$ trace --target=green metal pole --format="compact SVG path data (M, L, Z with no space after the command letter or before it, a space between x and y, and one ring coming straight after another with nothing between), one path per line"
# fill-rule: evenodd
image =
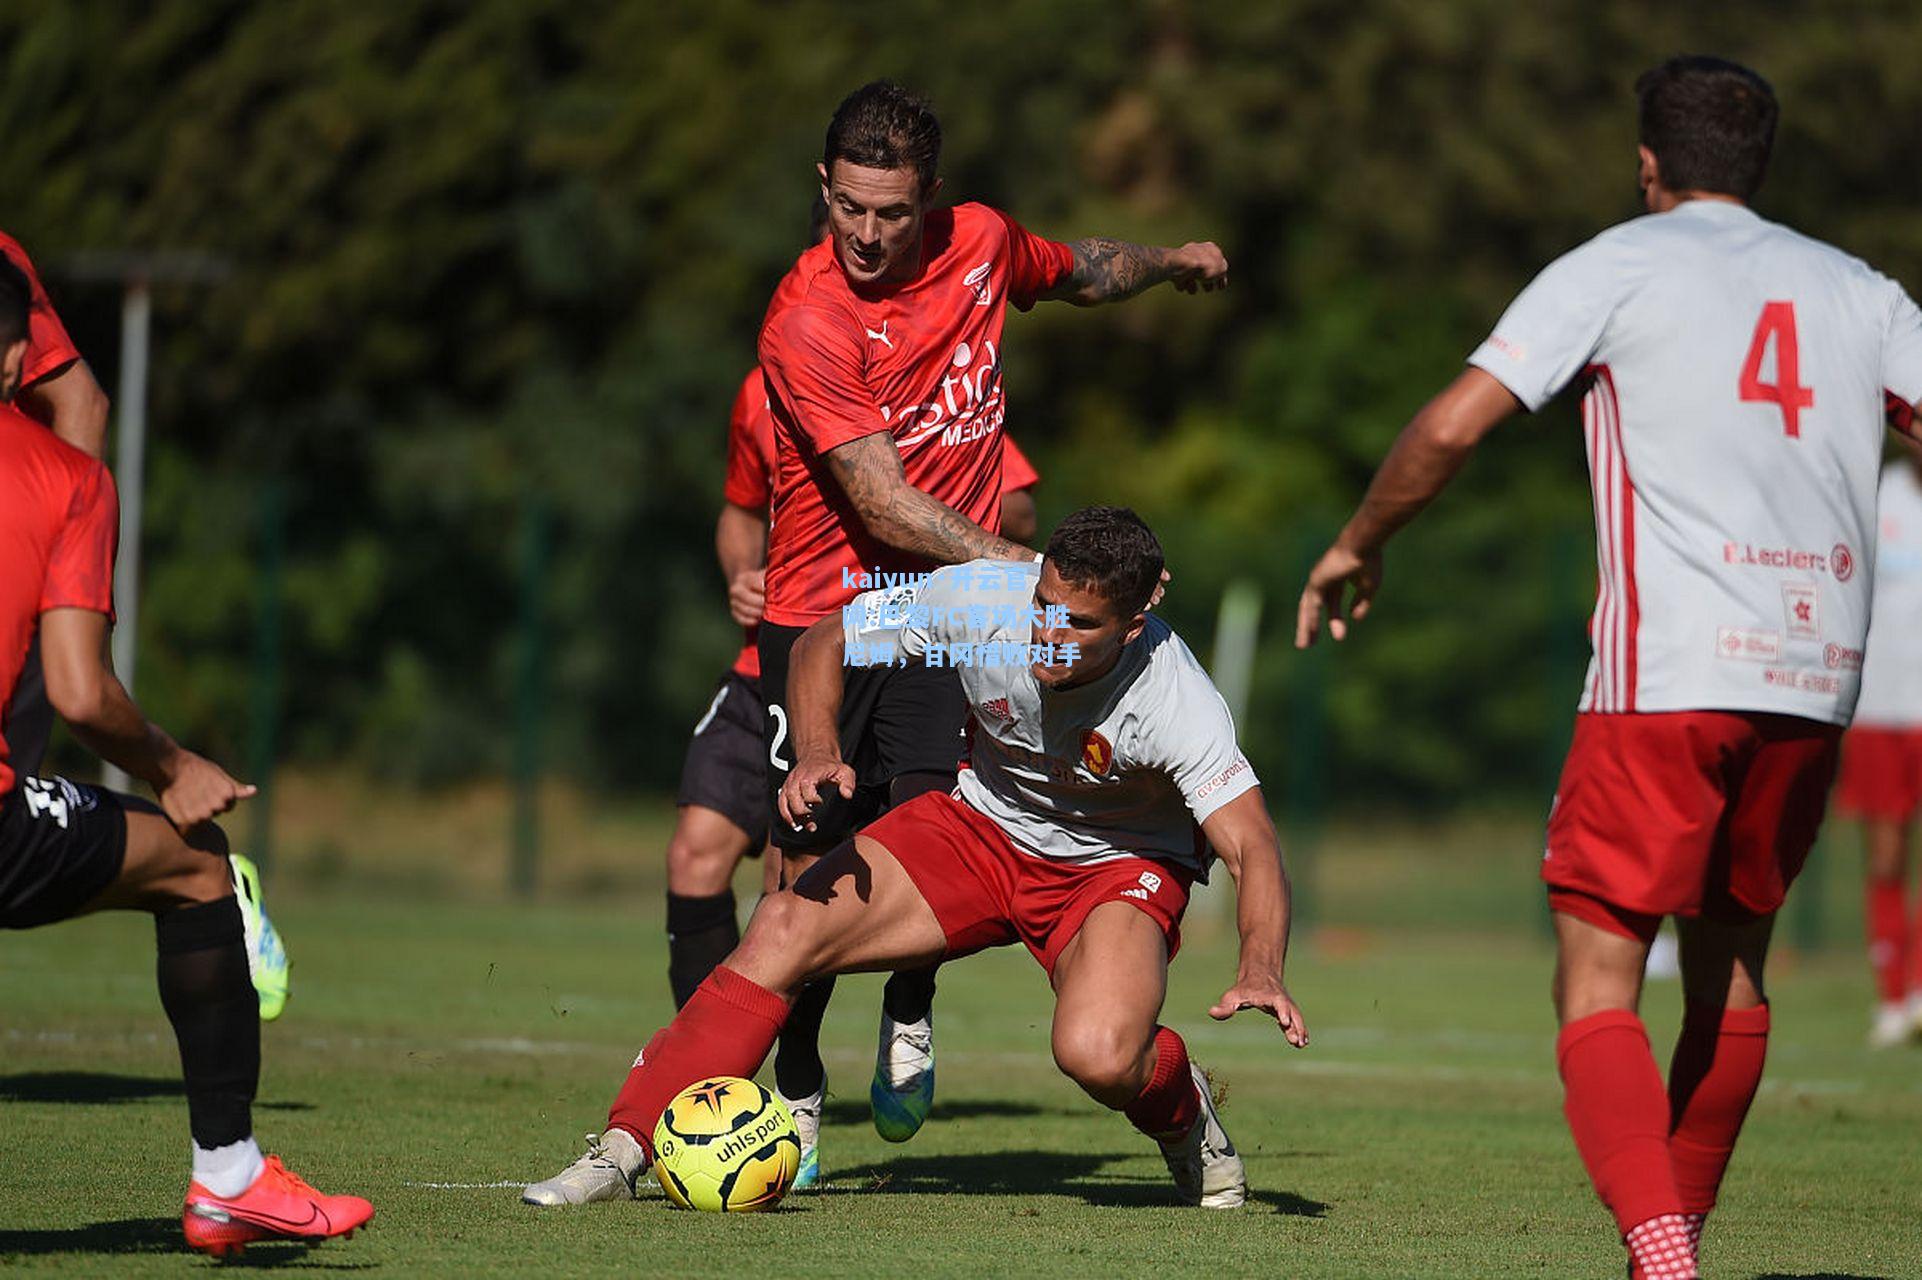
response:
M545 590L550 556L551 520L547 498L537 493L530 496L524 510L520 555L521 596L516 671L513 771L514 792L511 843L511 885L517 896L532 896L538 883L539 837L539 790L544 703L544 674L546 665Z
M250 802L251 824L249 855L263 870L272 859L272 784L280 719L283 654L282 610L286 508L285 481L277 475L265 479L257 490L257 517L256 620L250 677L247 759L248 780L258 787L258 795Z

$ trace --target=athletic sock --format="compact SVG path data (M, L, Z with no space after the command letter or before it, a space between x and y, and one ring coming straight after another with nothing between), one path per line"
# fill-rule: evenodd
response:
M1670 1161L1681 1206L1685 1213L1707 1215L1715 1206L1719 1186L1763 1072L1770 1022L1768 1005L1736 1010L1692 1003L1687 1008L1670 1067Z
M217 1197L228 1198L238 1196L252 1184L264 1167L264 1158L254 1138L250 1136L240 1141L212 1149L204 1148L197 1143L192 1145L193 1180Z
M1908 982L1908 923L1903 882L1899 879L1872 879L1865 884L1865 919L1870 961L1879 997L1884 1005L1898 1003L1903 999Z
M928 1017L934 999L937 965L920 969L895 973L888 980L883 991L883 1007L889 1018L898 1023L912 1023L924 1020Z
M1631 1280L1696 1280L1699 1274L1685 1214L1664 1214L1638 1224L1624 1235L1631 1258Z
M686 896L667 893L667 926L670 958L669 975L676 1009L683 1007L703 979L734 950L740 939L734 894L731 889L710 896Z
M778 1090L784 1097L797 1100L807 1098L824 1091L825 1067L819 1052L819 1033L834 986L834 978L828 977L808 982L796 999L780 1033L775 1060L775 1078Z
M610 1111L607 1127L623 1129L638 1141L652 1162L652 1133L661 1114L679 1091L704 1077L724 1075L750 1077L760 1068L788 1012L787 1003L778 995L724 966L717 966L671 1023L656 1033L637 1058Z
M1184 1135L1193 1127L1200 1113L1201 1101L1192 1075L1189 1057L1183 1039L1170 1028L1159 1026L1154 1041L1156 1060L1149 1081L1138 1096L1124 1108L1124 1114L1137 1129L1151 1137L1165 1139Z
M1670 1160L1668 1137L1668 1098L1641 1019L1627 1010L1607 1010L1566 1024L1557 1040L1557 1058L1565 1090L1565 1114L1578 1151L1603 1202L1614 1215L1623 1236L1650 1219L1682 1213Z
M251 1109L260 1070L259 999L249 975L242 917L236 900L232 896L156 914L157 979L161 1001L176 1034L194 1144L209 1151L241 1142L252 1135Z

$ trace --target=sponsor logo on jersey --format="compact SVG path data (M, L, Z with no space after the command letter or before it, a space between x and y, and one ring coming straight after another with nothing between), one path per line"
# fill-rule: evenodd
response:
M1239 757L1236 761L1198 788L1195 797L1197 801L1204 799L1227 784L1250 767L1245 757Z
M1013 722L1014 718L1008 697L1000 697L977 705L981 714L1005 725Z
M879 331L865 328L866 336L872 340L879 341L890 351L894 350L894 345L887 332L889 321L884 321Z
M1096 730L1084 730L1081 736L1081 765L1097 776L1106 776L1114 765L1112 743Z
M1526 358L1526 349L1525 345L1512 342L1497 334L1491 334L1487 341L1487 345L1504 354L1518 363L1524 362Z
M1781 636L1779 632L1723 626L1717 629L1716 648L1717 656L1724 659L1764 662L1778 661L1781 655Z
M1828 643L1824 650L1824 663L1830 669L1860 670L1863 659L1863 650L1844 646L1834 643Z
M983 341L979 349L962 340L951 353L948 371L935 386L933 396L924 402L898 410L882 404L882 418L896 433L897 448L909 448L938 435L942 448L979 440L997 431L1006 418L998 348L993 341Z
M1821 572L1831 570L1831 557L1822 553L1790 547L1762 546L1731 541L1724 544L1723 553L1725 563L1771 568ZM1853 572L1852 556L1847 571L1836 566L1835 571L1839 579L1846 580ZM1838 543L1834 551L1847 556L1847 548Z
M1120 891L1120 896L1144 900L1149 898L1149 892L1139 887L1131 888Z
M1854 575L1855 564L1854 555L1846 543L1836 543L1830 554L1830 564L1837 581L1846 582Z
M963 284L974 293L975 305L983 307L991 304L991 286L992 260L980 264L968 271L963 278Z
M1800 691L1828 695L1835 695L1841 693L1842 685L1841 678L1784 668L1767 668L1761 673L1766 684L1796 689Z
M1785 623L1788 635L1793 639L1808 640L1821 640L1817 592L1814 584L1800 583L1787 583L1782 586Z

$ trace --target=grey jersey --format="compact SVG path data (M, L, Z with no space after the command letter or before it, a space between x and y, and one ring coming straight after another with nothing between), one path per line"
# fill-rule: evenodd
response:
M957 788L963 801L996 822L1020 848L1054 860L1089 863L1138 855L1205 871L1208 853L1197 824L1259 782L1237 744L1231 714L1197 659L1164 622L1152 616L1109 673L1086 685L1050 691L1037 684L1029 663L1039 563L980 560L939 570L918 583L861 594L842 613L850 666L912 659L955 667L970 705L969 758Z

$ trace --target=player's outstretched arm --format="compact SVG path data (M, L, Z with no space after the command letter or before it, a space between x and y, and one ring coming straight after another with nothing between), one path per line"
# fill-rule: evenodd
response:
M765 564L768 523L766 513L749 510L726 501L717 520L715 540L717 558L728 586L729 608L734 621L745 628L761 622L765 604Z
M1206 837L1235 880L1237 893L1237 920L1241 944L1236 981L1209 1012L1214 1019L1226 1020L1242 1009L1261 1009L1273 1015L1291 1046L1306 1047L1309 1035L1302 1014L1283 984L1283 970L1290 926L1290 891L1276 831L1258 786L1215 810L1202 825Z
M103 458L110 401L84 359L79 359L22 389L19 398L34 408L36 418L49 422L55 435L96 459Z
M146 719L106 662L107 620L104 614L76 608L58 608L41 614L41 652L49 700L83 744L111 763L150 784L169 819L184 832L232 808L240 800L253 796L257 788L236 781L215 763L181 747L160 728Z
M825 456L833 473L868 532L890 547L920 555L942 564L963 563L975 559L1031 560L1032 550L988 532L966 516L908 483L896 443L884 430L830 448Z
M821 787L833 785L846 800L854 796L856 774L841 758L838 722L844 687L845 641L839 612L816 621L795 642L790 652L787 707L796 763L780 788L777 805L781 819L797 829L816 829L810 813L821 803Z
M1299 602L1296 641L1298 649L1314 644L1325 621L1334 640L1343 640L1351 623L1365 618L1382 577L1382 551L1391 536L1410 521L1447 486L1488 432L1520 406L1514 395L1493 376L1472 366L1420 410L1399 435L1355 512L1335 542L1314 567Z
M1219 290L1227 285L1228 264L1224 254L1214 242L1191 242L1176 248L1142 245L1105 237L1091 237L1070 243L1075 265L1065 280L1041 297L1087 306L1128 299L1164 281L1187 293Z

